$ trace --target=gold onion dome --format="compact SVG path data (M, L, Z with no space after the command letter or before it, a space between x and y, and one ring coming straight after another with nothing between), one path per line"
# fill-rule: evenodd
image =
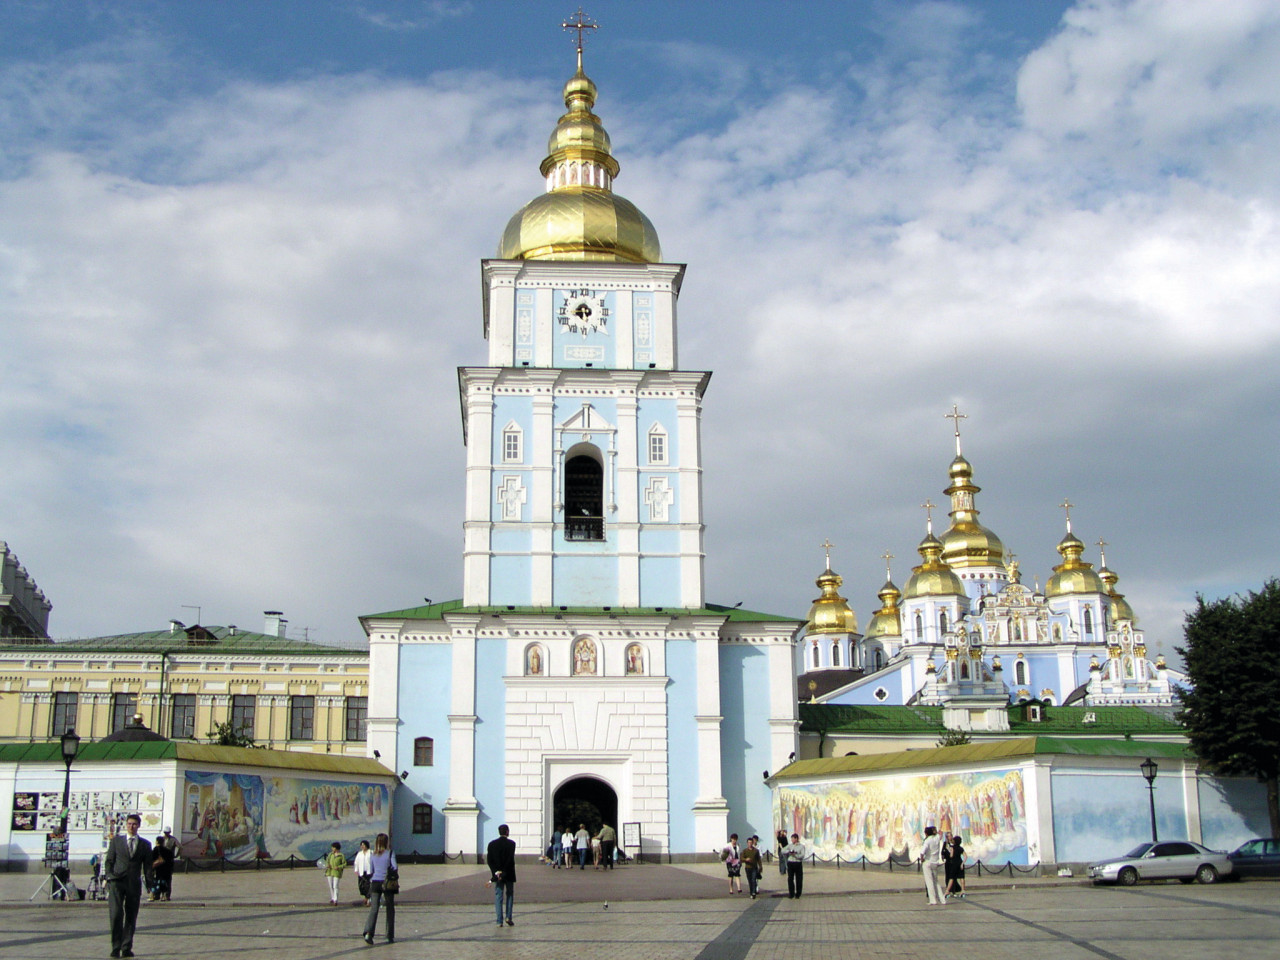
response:
M882 606L875 611L868 625L866 637L901 637L901 616L898 604L901 594L891 580L887 580L878 593Z
M951 484L944 492L951 500L951 525L942 538L942 559L953 568L964 568L986 566L1004 566L1004 548L1002 542L994 533L977 522L979 513L975 505L975 496L982 489L972 482L972 465L958 453L949 468Z
M1056 549L1063 558L1063 563L1053 567L1053 573L1045 584L1045 597L1051 597L1075 594L1106 593L1104 585L1097 572L1093 570L1092 564L1081 560L1084 544L1068 530Z
M809 634L840 634L857 632L857 624L856 615L849 606L847 600L839 594L838 590L842 583L842 577L832 572L829 567L815 580L816 584L821 590L821 596L814 601L808 616L806 631Z
M549 139L548 154L539 168L546 179L546 192L527 204L511 218L503 234L498 251L499 259L617 262L661 262L661 249L656 231L649 219L631 202L611 191L620 166L612 155L609 136L592 110L598 90L580 68L564 87L565 112Z
M1118 579L1118 575L1105 566L1105 558L1104 565L1097 571L1099 578L1104 584L1109 599L1108 620L1112 625L1127 620L1136 625L1137 619L1131 606L1122 594L1115 589Z
M924 561L921 565L915 567L904 589L903 596L908 599L926 596L951 595L964 595L965 591L963 585L948 563L941 558L943 544L930 533L921 541L918 550Z

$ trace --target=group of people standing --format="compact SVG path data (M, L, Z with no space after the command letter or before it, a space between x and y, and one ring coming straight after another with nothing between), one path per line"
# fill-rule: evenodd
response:
M720 858L727 868L730 895L742 893L741 878L745 872L751 899L757 898L764 867L764 852L759 845L759 838L756 834L748 838L745 847L740 845L738 834L730 834L729 841L721 851ZM780 873L788 878L788 898L800 898L803 888L803 862L809 855L809 850L796 833L789 838L780 830L776 838Z
M554 868L571 868L575 863L584 870L589 855L594 869L613 869L618 838L615 829L606 822L594 836L581 824L576 832L571 832L569 825L562 830L554 830L545 855L548 863Z
M929 905L944 905L949 898L965 899L965 854L962 838L958 835L948 834L941 836L934 825L925 827L924 838L920 859Z

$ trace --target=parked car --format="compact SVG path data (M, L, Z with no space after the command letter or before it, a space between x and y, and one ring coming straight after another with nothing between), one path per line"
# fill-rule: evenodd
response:
M1280 876L1280 838L1258 838L1247 842L1228 855L1233 865L1233 876L1237 878L1257 876Z
M1234 867L1227 853L1209 850L1202 845L1187 841L1168 841L1141 844L1121 857L1096 862L1089 865L1089 876L1096 883L1116 883L1129 886L1140 880L1177 879L1184 883L1198 882L1207 884L1232 874Z

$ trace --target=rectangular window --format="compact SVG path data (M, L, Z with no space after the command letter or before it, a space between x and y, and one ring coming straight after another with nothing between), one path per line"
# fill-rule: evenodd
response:
M74 730L77 720L78 694L69 692L61 692L54 695L54 699L50 733L50 737L56 739L60 737L69 730Z
M289 740L314 740L315 696L292 696L290 700L290 725Z
M345 703L345 740L355 742L364 742L366 738L368 703L368 697L347 697Z
M172 695L172 709L170 731L170 739L187 739L194 738L195 732L196 696L189 694Z
M522 435L519 430L510 429L503 431L503 463L522 463Z
M433 765L433 739L429 737L420 737L415 739L414 744L414 766L429 766Z
M422 803L413 805L413 812L412 833L417 834L428 834L432 832L433 816L433 809L431 804Z
M127 693L117 693L112 696L111 733L117 732L123 729L137 712L138 700L137 694Z
M255 733L256 705L256 697L252 695L234 695L232 698L230 720L232 731L238 735L253 737Z
M665 434L656 432L649 435L649 463L658 465L667 463L667 438Z

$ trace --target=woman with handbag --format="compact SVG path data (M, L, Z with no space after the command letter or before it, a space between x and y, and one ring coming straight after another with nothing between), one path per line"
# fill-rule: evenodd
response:
M364 927L363 938L367 944L372 945L380 906L385 898L387 943L395 942L395 897L399 890L398 868L394 854L389 847L389 836L380 832L376 838L373 852L370 856L370 891L371 903Z
M371 850L367 840L361 840L359 848L353 862L353 867L356 874L359 892L366 906L370 905L370 864Z

